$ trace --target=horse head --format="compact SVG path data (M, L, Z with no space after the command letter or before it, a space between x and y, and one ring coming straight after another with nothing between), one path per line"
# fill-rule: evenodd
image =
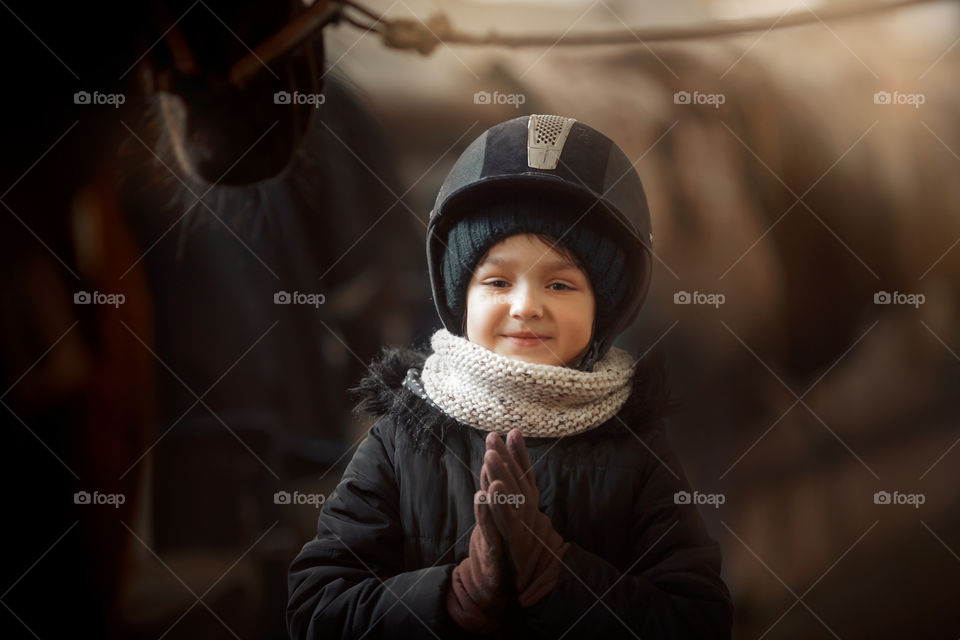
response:
M179 172L203 183L246 186L278 175L288 165L304 135L313 112L322 102L323 39L319 30L302 40L268 56L260 47L290 30L291 22L309 10L300 2L275 3L235 2L212 0L191 4L185 0L160 0L154 7L152 45L143 61L141 77L152 97L163 135L168 139Z

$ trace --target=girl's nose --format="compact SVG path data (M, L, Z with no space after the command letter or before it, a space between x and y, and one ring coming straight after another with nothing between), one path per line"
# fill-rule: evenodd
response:
M510 303L510 313L512 317L520 319L535 318L542 316L542 304L537 291L532 287L525 285L518 285L513 292Z

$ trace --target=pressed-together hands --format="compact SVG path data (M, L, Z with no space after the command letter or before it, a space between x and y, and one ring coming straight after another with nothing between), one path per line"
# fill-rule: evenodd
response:
M507 436L506 444L496 433L488 433L481 477L481 489L474 496L474 512L476 524L471 534L468 556L454 569L452 587L447 596L447 608L453 618L466 629L477 632L491 631L498 626L498 615L506 605L511 587L516 590L518 603L524 607L531 606L548 594L556 585L561 571L561 561L569 546L555 530L548 516L539 510L539 493L528 454L519 430L514 428ZM503 584L509 576L513 577L514 585Z
M515 429L508 434L506 444L495 434L488 435L484 466L481 472L481 487L485 470L489 479L490 510L499 532L503 538L505 554L514 567L515 585L520 605L525 607L533 605L552 590L560 575L562 558L569 546L555 529L549 517L539 509L539 493L528 454L519 430ZM524 496L523 501L497 500L498 496Z

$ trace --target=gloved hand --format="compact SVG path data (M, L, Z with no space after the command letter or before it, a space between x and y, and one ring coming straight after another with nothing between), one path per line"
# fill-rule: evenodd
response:
M488 434L486 441L487 449L481 474L481 484L485 475L489 482L490 507L496 527L503 539L506 556L513 566L519 603L524 607L532 606L554 589L560 576L563 557L570 546L554 528L548 516L539 510L539 493L527 451L520 430L514 429L508 433L506 445L495 432Z
M449 614L462 628L473 633L489 633L499 627L499 616L506 604L506 596L501 591L503 554L501 537L494 523L488 502L487 490L489 486L481 479L481 490L474 493L474 512L476 524L470 536L469 555L453 569L451 589L447 593L446 605Z

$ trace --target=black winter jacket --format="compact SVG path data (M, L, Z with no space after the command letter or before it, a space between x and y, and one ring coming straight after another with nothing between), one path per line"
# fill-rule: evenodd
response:
M662 357L636 368L631 395L616 417L594 429L562 438L525 438L540 493L540 505L564 540L572 542L556 589L530 608L507 607L498 636L505 638L729 638L733 621L729 591L720 576L721 556L718 544L708 536L696 506L675 503L674 492L691 489L679 462L666 438L663 417L668 406ZM446 613L445 600L453 569L466 555L474 522L472 497L478 488L487 433L450 419L401 385L408 367L422 368L426 353L388 348L361 383L358 413L379 417L357 449L342 478L321 509L316 537L305 545L290 567L287 622L292 639L346 638L471 638Z

